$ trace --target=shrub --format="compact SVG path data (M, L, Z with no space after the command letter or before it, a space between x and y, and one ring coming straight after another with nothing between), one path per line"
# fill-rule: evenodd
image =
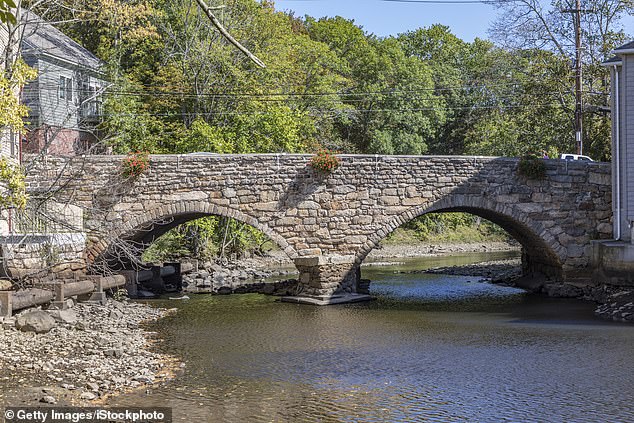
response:
M546 174L546 167L543 159L538 156L534 154L526 154L520 158L518 169L518 174L530 179L543 179Z
M25 176L22 169L19 165L10 163L4 156L0 160L0 207L15 207L21 210L25 208L27 202L28 196L26 192Z
M340 159L334 155L334 153L328 150L320 150L313 156L308 164L309 166L318 171L326 173L330 173L340 166Z
M133 153L129 153L124 159L122 163L122 175L126 177L136 177L140 175L146 171L149 167L149 154L146 152L137 152Z

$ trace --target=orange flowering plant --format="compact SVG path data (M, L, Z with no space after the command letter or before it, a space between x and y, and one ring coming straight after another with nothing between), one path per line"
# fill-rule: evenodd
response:
M328 173L333 171L340 166L340 159L332 152L328 150L320 150L312 157L308 165L314 169L321 172Z
M149 167L149 152L138 152L130 153L123 159L122 166L122 175L126 177L136 177L140 175L146 171Z

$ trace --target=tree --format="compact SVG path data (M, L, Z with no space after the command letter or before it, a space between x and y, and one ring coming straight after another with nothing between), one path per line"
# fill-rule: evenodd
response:
M307 20L307 27L312 39L326 44L345 64L340 68L341 76L350 82L340 96L349 109L340 115L335 124L344 143L342 148L351 152L365 152L381 154L422 154L428 151L428 145L437 135L437 131L444 121L445 115L438 107L438 98L434 93L432 70L417 57L408 57L397 40L391 37L383 39L365 33L351 21L338 17L330 19Z
M574 2L555 0L545 5L537 0L504 0L495 3L500 10L499 17L490 29L491 37L504 47L513 51L525 50L529 51L544 50L552 52L570 65L574 61L575 51L574 22L569 11L576 8ZM623 17L633 12L634 5L631 1L609 0L605 1L587 0L582 2L581 30L583 43L584 91L584 104L591 106L606 105L609 86L606 73L598 65L609 57L610 52L625 41L626 37L621 22ZM605 115L593 114L587 106L584 110L584 136L590 154L597 159L609 159L609 127ZM563 79L559 81L568 87L566 97L574 96L572 80ZM572 146L575 138L569 132L568 151Z

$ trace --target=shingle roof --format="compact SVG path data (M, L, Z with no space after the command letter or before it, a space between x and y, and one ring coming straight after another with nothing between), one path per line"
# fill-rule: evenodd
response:
M632 41L617 48L613 51L617 52L621 50L627 50L634 49L634 41Z
M97 72L104 64L100 59L49 23L46 22L32 12L25 12L22 19L25 24L22 45L23 53L28 54L43 54L57 58Z
M601 63L601 65L605 66L609 66L615 64L621 63L622 61L622 59L618 56L614 56L610 58Z

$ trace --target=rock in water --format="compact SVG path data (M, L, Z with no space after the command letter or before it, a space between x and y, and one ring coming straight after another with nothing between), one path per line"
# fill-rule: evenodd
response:
M46 312L40 310L36 310L25 313L16 319L16 328L24 332L46 333L56 326L55 319Z

